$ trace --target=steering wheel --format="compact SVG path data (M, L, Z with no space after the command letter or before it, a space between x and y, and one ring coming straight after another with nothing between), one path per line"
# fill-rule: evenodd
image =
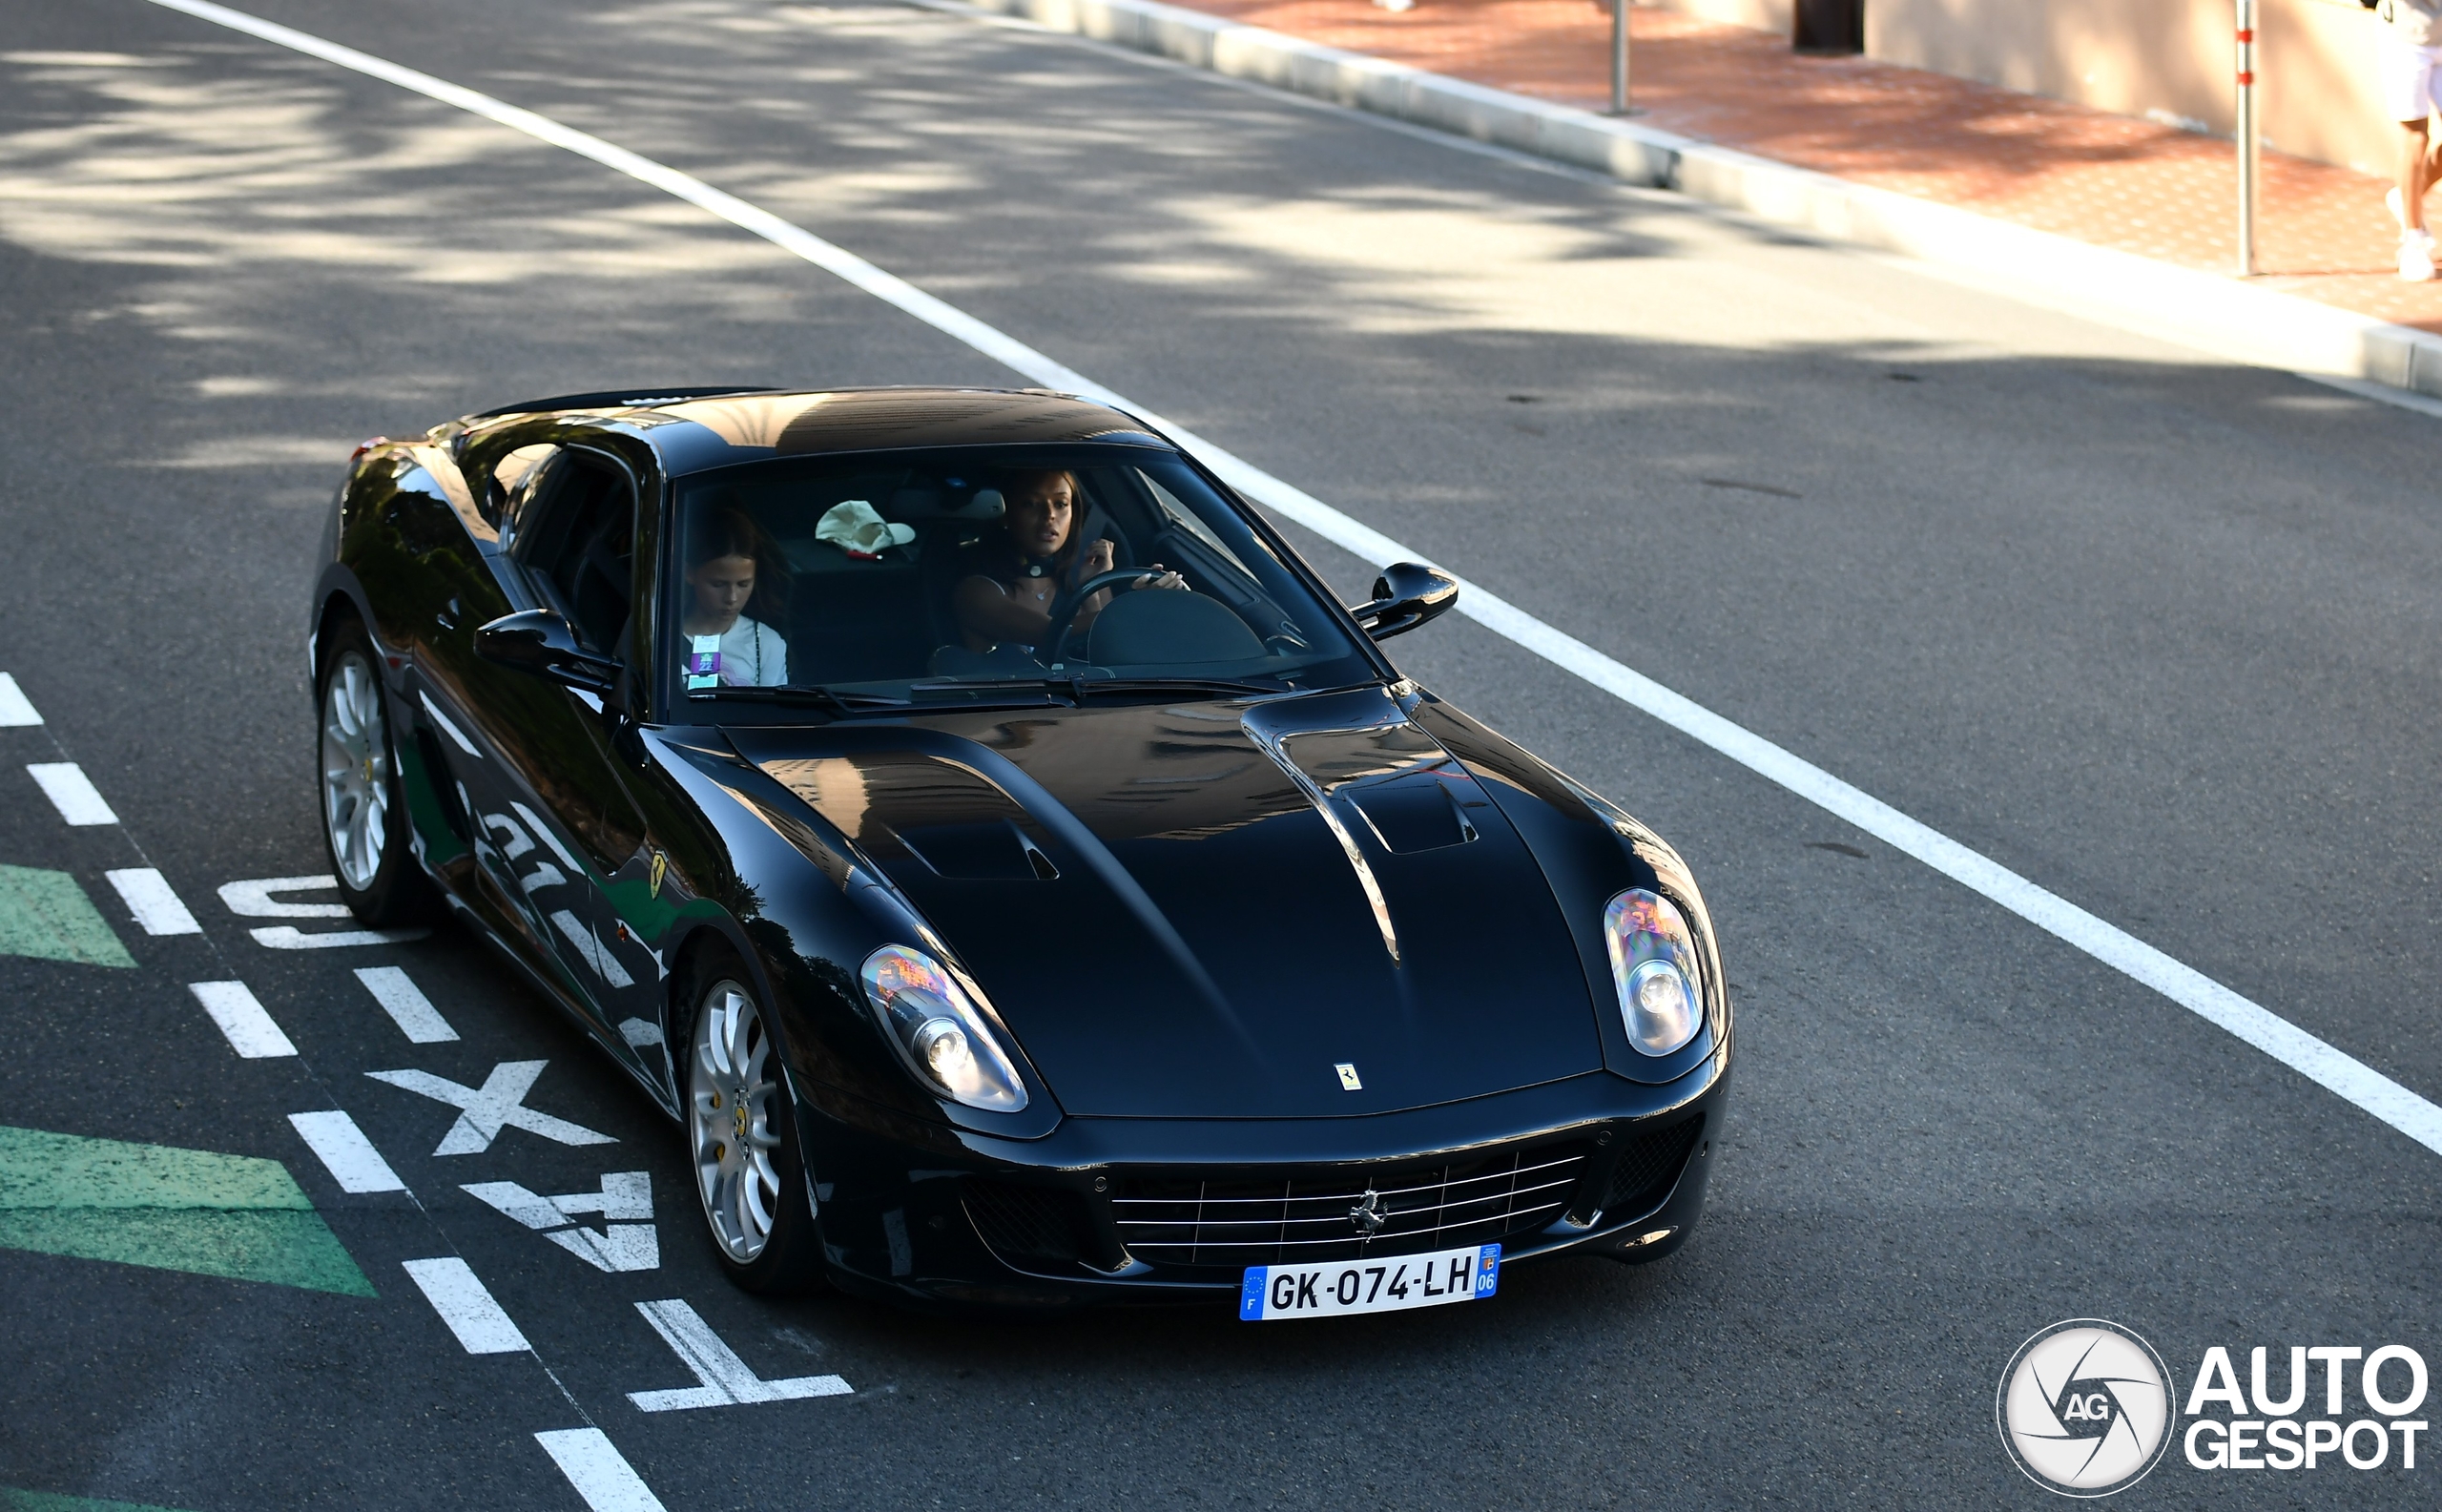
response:
M1045 666L1057 667L1063 663L1074 620L1085 600L1105 589L1119 592L1145 587L1165 577L1166 572L1143 568L1115 569L1095 575L1055 600L1048 612L1048 624L1041 658Z

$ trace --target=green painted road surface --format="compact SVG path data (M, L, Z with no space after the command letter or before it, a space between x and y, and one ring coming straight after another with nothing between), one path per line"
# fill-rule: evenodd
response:
M370 1297L375 1290L282 1165L264 1159L83 1137L0 1126L0 1247L279 1284Z
M65 872L0 865L0 954L130 968L136 964L72 877Z

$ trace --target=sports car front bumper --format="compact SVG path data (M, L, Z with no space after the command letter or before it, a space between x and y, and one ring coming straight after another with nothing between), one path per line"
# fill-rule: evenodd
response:
M1600 1071L1515 1091L1393 1114L1336 1119L1179 1120L1069 1118L1041 1140L1008 1140L864 1118L862 1108L797 1099L821 1229L834 1277L846 1290L920 1304L1040 1309L1119 1302L1235 1302L1245 1265L1397 1254L1498 1241L1508 1263L1582 1252L1642 1264L1682 1245L1700 1215L1726 1105L1730 1049L1668 1086L1642 1086Z

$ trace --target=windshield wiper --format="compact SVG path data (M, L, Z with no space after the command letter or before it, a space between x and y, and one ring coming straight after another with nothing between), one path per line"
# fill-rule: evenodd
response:
M1283 679L1263 682L1236 679L1198 677L1136 677L1080 681L1075 690L1081 694L1107 692L1128 694L1186 692L1190 693L1211 693L1234 695L1273 695L1299 691Z
M910 684L911 694L1017 691L1066 695L1075 701L1099 692L1126 694L1220 694L1230 695L1271 695L1300 691L1284 681L1256 682L1248 680L1202 677L1092 677L1080 673L1066 677L942 679Z
M842 692L820 686L729 687L714 693L689 694L690 700L730 699L777 704L805 704L827 709L841 715L909 708L909 699L883 694Z

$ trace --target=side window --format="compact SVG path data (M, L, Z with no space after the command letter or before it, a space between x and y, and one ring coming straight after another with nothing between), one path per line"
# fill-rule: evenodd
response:
M620 635L629 619L632 586L633 492L626 477L610 465L572 452L548 469L526 511L526 523L515 544L515 553L539 592L570 621L580 639L592 650L608 652L620 644Z
M561 449L555 445L534 445L515 448L493 463L486 506L507 547L514 550L518 529L548 481L550 469L546 466Z

